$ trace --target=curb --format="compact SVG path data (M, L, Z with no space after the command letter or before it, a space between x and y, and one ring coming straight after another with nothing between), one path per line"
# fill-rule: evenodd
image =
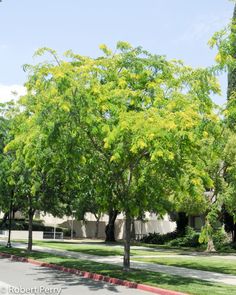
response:
M110 277L99 274L83 271L77 270L79 269L69 268L65 267L54 264L47 263L32 259L18 256L14 255L8 253L0 252L0 257L4 258L8 258L13 261L28 263L42 267L45 267L68 273L74 274L79 276L97 281L101 281L117 285L124 286L128 288L132 288L157 294L162 295L188 295L187 293L183 293L175 291L169 290L164 289L143 284L139 284L134 282L124 280Z

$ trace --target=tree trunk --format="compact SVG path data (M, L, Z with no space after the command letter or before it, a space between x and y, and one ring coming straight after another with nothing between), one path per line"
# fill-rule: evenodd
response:
M10 209L8 219L9 220L8 233L8 237L7 248L11 248L11 239L12 223L12 208L11 210L12 206L12 204L11 202Z
M232 241L235 245L236 241L236 224L235 222L233 226L232 237Z
M176 230L180 235L185 233L186 228L188 225L188 217L185 212L179 212L177 217L176 222L177 227Z
M99 228L99 223L101 215L100 214L98 215L94 214L96 219L96 222L95 235L96 240L98 238Z
M95 235L96 240L98 238L99 226L99 219L97 219L96 222Z
M214 245L213 239L212 236L213 230L211 225L207 217L206 218L205 222L207 229L207 247L206 252L214 252L216 251Z
M109 219L108 224L107 224L105 229L106 239L105 241L108 242L113 242L117 241L115 239L115 221L118 214L118 211L116 210L110 210L109 213Z
M124 271L129 271L130 269L130 250L131 232L131 218L128 213L127 215L126 213L125 223L124 240L124 252L123 267Z
M28 214L29 221L28 226L28 246L27 251L30 252L32 251L33 239L32 232L33 234L33 220L34 212L32 208L30 207Z
M230 69L229 67L228 74L228 82L227 97L228 101L230 99L232 94L236 91L236 68ZM235 60L236 56L236 27L235 29L236 21L236 4L235 4L233 16L232 23L231 36L232 56Z
M214 245L213 240L210 236L208 240L206 252L215 252L216 251Z
M4 213L4 215L0 223L0 229L2 229L6 223L9 217L9 212L5 212L7 213Z
M131 240L135 241L136 236L135 229L135 221L133 217L131 220Z
M10 248L11 248L11 239L12 223L12 219L13 203L13 194L14 196L13 192L12 192L10 200L10 205L8 218L9 222L9 227L8 238L7 247Z
M236 69L235 67L232 69L228 69L228 81L227 96L228 102L230 99L232 94L235 93L236 93ZM235 60L236 58L236 16L236 5L235 3L234 9L232 21L231 36L232 56ZM236 243L236 225L234 222L232 232L232 242L235 243Z

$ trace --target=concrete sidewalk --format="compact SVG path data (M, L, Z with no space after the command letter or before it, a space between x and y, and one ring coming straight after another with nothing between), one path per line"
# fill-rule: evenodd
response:
M131 268L145 270L155 272L159 272L168 274L173 275L177 275L182 277L198 279L206 281L212 281L210 282L232 285L236 285L236 276L234 275L225 274L213 272L198 270L181 267L161 265L150 263L135 261L131 261ZM49 253L55 255L71 258L76 258L82 260L87 260L96 262L122 266L123 257L119 256L101 256L85 254L71 251L56 249L49 248L40 246L33 246L33 250L36 251ZM12 246L17 248L24 249L28 246L22 243L12 243ZM0 245L5 245L5 241L0 241ZM187 255L184 257L188 257Z

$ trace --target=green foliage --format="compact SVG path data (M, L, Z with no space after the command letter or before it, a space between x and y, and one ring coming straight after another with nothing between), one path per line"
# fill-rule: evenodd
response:
M50 226L46 226L42 223L44 222L39 220L36 221L37 220L33 221L33 231L41 231L54 232L54 227ZM28 221L26 220L12 220L12 225L11 229L14 230L28 230ZM57 232L62 232L67 234L68 230L69 232L69 234L66 236L70 236L70 232L71 231L64 228L58 227L56 229ZM8 225L9 221L7 221L2 229L3 230L8 230Z
M10 205L12 202L14 206L19 206L19 203L16 197L17 188L15 184L14 180L17 176L12 168L12 164L16 156L12 153L3 153L6 146L12 138L12 132L11 134L13 124L14 108L14 102L4 104L0 104L0 211L6 212L9 211Z
M221 250L225 248L226 244L228 241L228 237L226 233L225 232L223 227L218 228L213 230L213 229L209 223L208 226L204 226L199 237L199 243L201 244L205 244L209 242L209 239L212 239L214 246L216 250Z
M196 232L193 228L187 226L185 234L183 236L170 241L168 244L168 245L178 247L199 247L200 245L199 241L199 237L200 233Z
M207 205L203 195L205 182L210 180L204 166L205 155L201 154L201 146L211 139L211 126L216 124L218 119L213 110L213 104L209 96L211 92L219 92L217 82L211 72L205 69L193 69L175 61L168 61L163 57L150 54L139 47L135 48L124 42L118 42L117 52L112 54L103 44L102 48L107 56L95 59L84 57L70 53L71 60L40 64L31 68L27 84L28 94L20 100L20 105L25 109L20 115L22 123L17 131L15 139L8 146L9 150L21 150L18 160L24 162L26 169L31 169L30 175L23 182L29 184L24 190L35 199L53 192L63 203L67 200L70 208L77 207L90 197L101 207L100 211L108 210L113 202L118 210L137 217L145 210L153 210L163 215L172 206L179 207L183 206L190 212L203 209ZM56 53L44 47L37 54L50 53L55 57ZM44 207L50 199L47 210L50 210L52 198L43 197ZM44 180L46 187L41 187Z
M156 244L163 245L171 241L171 240L175 240L180 235L175 231L173 232L167 233L165 234L155 233L150 233L142 238L141 241L143 243L152 244Z
M210 48L216 47L217 51L216 59L216 66L213 67L214 71L218 72L227 71L228 73L228 81L227 98L228 100L225 112L224 113L226 118L226 122L230 129L235 131L235 124L236 120L235 113L235 107L236 75L236 45L235 47L236 41L236 4L234 10L233 17L228 26L220 31L215 33L209 42Z
M214 245L216 249L217 250L221 250L224 245L228 242L228 237L223 227L220 228L214 231L213 235L212 236Z
M200 233L196 232L194 229L188 226L185 231L184 233L180 233L176 232L176 231L165 234L154 233L150 233L141 240L141 242L151 244L167 245L177 247L200 247L199 238Z
M218 82L211 70L199 68L194 69L176 60L169 61L163 56L153 55L139 47L135 48L125 42L118 42L115 53L102 44L103 56L95 59L68 52L65 58L59 58L54 50L46 48L39 49L36 54L41 56L45 53L53 56L53 61L40 63L35 66L28 66L29 76L26 86L27 94L19 100L19 110L14 119L13 138L4 150L14 154L15 158L11 166L15 174L20 175L13 180L24 208L44 211L57 215L69 214L76 209L76 216L82 216L86 210L100 214L108 211L112 208L124 213L129 219L142 215L144 211L152 211L162 216L167 212L175 210L189 213L204 212L209 207L209 201L204 195L205 187L213 188L212 176L206 168L210 148L218 129L220 118L215 111L215 106L211 99L211 94L220 92Z
M235 197L236 181L235 183L236 177L235 179L236 171L236 147L235 142L236 138L234 133L230 133L224 149L223 154L224 159L225 163L225 167L224 179L225 183L223 187L222 197L224 201L225 206L228 212L229 212L233 217L236 211L235 201L236 201Z

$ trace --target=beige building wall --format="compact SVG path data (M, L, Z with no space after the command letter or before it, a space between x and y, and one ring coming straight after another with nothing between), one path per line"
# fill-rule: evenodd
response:
M27 240L28 238L28 231L20 230L12 230L11 233L11 239L16 240L22 239ZM33 240L43 240L43 232L41 231L33 231ZM3 238L7 238L8 236L8 231L2 231L0 237Z
M155 233L153 232L164 234L168 232L174 231L176 227L176 223L169 220L169 216L167 215L162 219L157 219L157 216L147 213L145 221L134 221L135 227L135 233L137 238L140 238L149 233ZM73 221L73 227L75 234L76 238L95 238L96 226L96 218L88 214L87 217L92 217L88 220L84 221ZM115 223L115 235L116 239L123 239L124 233L124 219L122 215L119 215ZM103 216L99 222L98 229L98 238L105 239L105 228L108 220L108 216ZM59 226L64 227L71 229L72 223L71 219L67 219L67 220L57 225Z
M158 219L158 216L155 214L146 212L145 217L145 221L134 221L136 238L140 238L149 233L154 233L154 232L163 234L175 230L176 226L176 223L169 220L169 216L165 215L163 219ZM85 217L85 221L80 221L73 219L73 227L75 234L75 238L95 238L96 228L96 220L95 216L91 213L87 213ZM43 220L45 225L58 227L62 227L66 228L71 229L72 225L72 217L65 216L61 218L54 217L50 214L45 214L37 212L36 218ZM115 235L116 239L123 239L124 233L124 214L119 214L115 223ZM98 227L98 238L105 239L105 228L108 221L108 215L104 214L100 219ZM19 212L15 215L18 219L23 217Z

